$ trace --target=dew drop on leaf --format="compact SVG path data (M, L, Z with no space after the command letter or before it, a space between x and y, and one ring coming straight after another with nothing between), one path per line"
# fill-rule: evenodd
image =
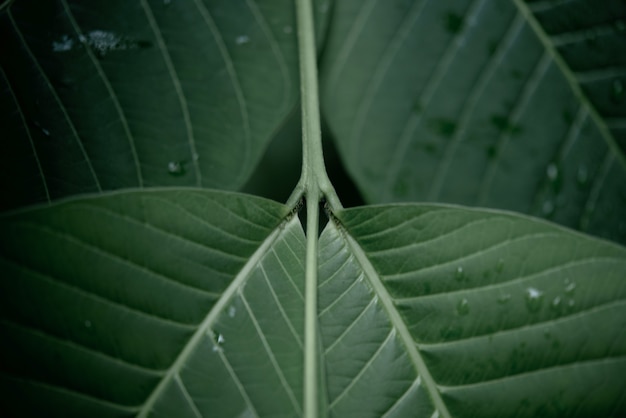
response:
M527 307L529 311L533 312L537 312L541 307L543 299L543 294L540 290L530 287L526 289L525 299Z
M467 315L470 312L469 303L467 299L463 298L458 302L457 307L457 311L458 315L463 316Z
M547 166L546 173L550 181L554 181L557 179L558 175L558 168L556 164L555 163L551 163Z
M458 281L462 281L466 278L464 270L462 266L458 266L455 272L455 279Z
M547 200L543 203L542 207L542 211L544 215L549 215L553 213L554 211L554 204L551 200Z
M561 306L561 298L560 296L556 296L553 300L551 304L551 308L555 311L559 311Z
M234 318L236 314L236 308L234 306L230 306L228 310L228 316L232 318Z
M574 293L576 288L576 284L574 282L570 282L572 283L567 284L565 288L565 293L569 295L575 294Z
M242 45L248 43L250 40L248 36L246 35L239 35L235 40L236 44L238 45Z
M168 170L169 174L176 176L184 174L184 169L183 164L179 161L170 161L168 164Z

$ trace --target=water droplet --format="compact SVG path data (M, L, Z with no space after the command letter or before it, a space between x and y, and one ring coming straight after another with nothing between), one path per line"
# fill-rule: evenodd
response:
M170 161L168 164L168 172L173 175L180 175L184 174L184 168L182 163L178 161Z
M228 316L232 318L235 317L236 313L236 308L234 306L230 306L228 310Z
M468 314L470 309L469 307L469 303L467 299L463 298L464 299L461 299L457 305L457 312L460 316L464 316Z
M528 310L532 312L537 312L541 307L542 302L543 298L543 292L533 287L526 288L526 293L525 297Z
M546 175L547 175L550 181L554 181L557 179L558 175L558 168L556 164L552 163L550 163L547 167L546 171Z
M192 156L193 161L198 161L199 159L199 154L197 153L193 153Z
M57 40L52 42L52 50L55 52L64 52L69 51L73 48L74 44L74 39L68 35L62 35L60 39Z
M573 282L568 284L567 284L565 288L565 293L569 295L571 295L575 292L576 286L577 285Z
M510 301L511 297L511 295L509 294L504 294L500 296L499 296L497 300L499 304L504 304Z
M86 328L90 328L92 325L91 321L87 320L86 321L85 319L84 324Z
M218 334L214 334L214 333L210 331L206 333L212 337L212 338L216 338L216 342L213 346L212 350L214 351L212 352L222 351L222 347L225 341L225 340L222 334L216 333Z
M221 345L224 344L225 340L222 334L218 334L217 341L217 343Z
M556 311L557 310L559 310L561 305L561 298L560 296L556 296L553 300L551 304L551 308Z
M246 35L239 35L235 40L236 44L239 45L245 44L249 42L250 40L248 36Z
M554 204L551 200L547 200L543 203L542 207L542 211L544 214L545 215L549 215L553 213L554 211Z
M617 79L613 81L611 92L611 100L615 103L620 103L624 100L625 96L625 91L624 86L621 80Z
M573 308L575 305L575 301L572 299L568 301L568 307Z
M293 30L292 26L287 25L283 27L283 32L286 34L290 34L294 31Z
M462 266L459 266L455 271L455 279L458 281L462 281L465 279L465 275L464 270Z

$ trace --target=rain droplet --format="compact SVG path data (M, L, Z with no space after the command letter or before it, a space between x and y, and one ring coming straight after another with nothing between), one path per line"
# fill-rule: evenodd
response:
M543 298L543 292L533 287L526 288L526 293L525 297L528 310L532 312L537 312L541 307L542 302Z
M586 166L582 165L578 167L577 174L577 181L580 186L584 186L588 181L588 170Z
M551 200L547 200L543 203L542 207L542 211L545 215L549 215L553 213L554 211L554 204Z
M558 168L556 164L552 163L551 163L547 166L546 173L550 181L554 181L557 179L558 175Z
M225 340L222 334L218 334L217 341L217 343L221 345L224 344Z
M571 295L575 292L576 286L577 285L573 282L568 284L567 284L565 288L565 293L569 295Z
M90 328L92 325L91 321L87 320L86 321L85 319L84 324L86 328Z
M614 103L620 103L624 100L625 96L625 91L624 86L621 80L617 79L613 81L611 92L611 98Z
M462 266L458 266L455 272L455 279L458 281L462 281L465 279L465 275L464 270Z
M234 306L230 306L228 310L228 316L232 318L235 317L236 313L236 308Z
M504 294L500 296L499 295L498 300L497 298L498 303L503 304L507 303L511 299L511 295L509 294Z
M184 169L182 163L179 161L170 161L168 164L168 172L172 175L180 175L184 174Z
M556 296L552 301L550 306L553 311L558 312L560 311L561 307L561 298L560 296Z
M291 34L293 31L293 27L288 25L283 27L283 32L286 34Z
M74 39L72 38L68 35L63 35L61 38L56 41L52 41L52 48L53 52L64 52L69 51L73 48L74 44Z
M197 153L193 153L192 156L193 161L198 161L199 159L199 154Z
M235 40L236 44L239 45L245 44L249 42L250 40L248 36L246 35L239 35Z
M469 303L467 299L463 298L464 299L461 299L457 305L457 312L460 316L464 316L468 314L470 309L469 307Z

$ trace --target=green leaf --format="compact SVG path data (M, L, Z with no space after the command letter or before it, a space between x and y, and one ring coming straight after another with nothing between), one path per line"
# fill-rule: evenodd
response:
M111 193L23 211L0 217L0 326L4 344L0 345L1 408L12 416L114 417L295 416L303 415L303 359L306 352L320 353L320 413L338 417L419 416L522 416L606 416L626 412L620 379L626 371L625 305L626 249L533 219L500 212L411 204L341 210L319 238L319 346L304 343L305 239L301 226L286 207L260 198L224 192L183 189Z
M490 0L462 1L343 1L337 0L322 68L322 108L347 168L368 202L437 201L501 208L536 215L585 231L626 243L626 147L624 125L626 96L624 24L626 11L622 2Z
M273 134L295 106L298 90L294 10L290 0L250 1L201 0L191 1L154 0L99 2L72 0L39 1L19 0L5 2L0 8L0 35L3 40L3 52L0 56L1 121L4 139L0 148L1 186L6 195L0 208L5 209L82 193L141 186L200 186L236 190L247 181Z

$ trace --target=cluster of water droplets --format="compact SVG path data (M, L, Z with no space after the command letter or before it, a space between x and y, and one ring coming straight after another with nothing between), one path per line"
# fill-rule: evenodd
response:
M60 36L52 42L52 52L68 52L87 44L100 58L108 53L115 51L130 50L143 48L151 46L150 42L139 40L112 32L98 29L90 31L77 35L64 34Z

